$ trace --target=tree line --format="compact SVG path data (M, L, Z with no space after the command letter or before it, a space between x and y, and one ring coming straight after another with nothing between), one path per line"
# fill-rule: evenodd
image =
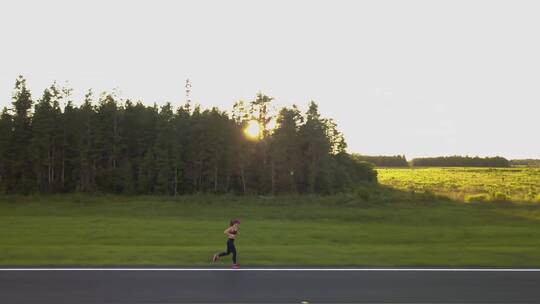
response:
M540 167L540 159L514 159L510 161L510 164L513 166L523 166L536 167Z
M378 167L408 167L409 165L406 159L405 155L385 156L372 156L356 154L353 154L352 157L359 161L365 161L373 164Z
M439 157L417 158L412 159L412 166L421 167L429 167L433 166L438 167L510 167L510 162L506 158L500 157L483 157L483 158L476 156L477 157L461 156L449 156L445 157Z
M509 167L512 165L521 165L534 166L539 164L538 160L529 159L519 160L512 160L510 161L502 157L486 157L452 156L431 157L423 158L414 158L409 165L409 163L404 155L387 156L372 156L356 154L352 153L352 157L357 160L371 163L377 167L407 167L411 166L420 167Z
M344 190L359 182L377 182L376 173L371 165L354 158L346 152L346 142L333 120L322 117L315 102L310 102L308 111L304 114L295 106L282 108L275 116L270 112L272 98L260 93L251 102L237 101L231 113L216 108L204 109L189 102L175 108L168 102L161 107L121 99L112 93L103 93L97 98L90 89L78 107L73 103L71 90L54 84L45 90L40 98L34 101L24 78L20 76L16 81L11 108L4 108L0 116L0 193L46 193L91 192L141 194L162 194L175 195L198 192L275 194L282 193L332 193ZM255 124L262 130L253 138L247 137L245 131L249 124ZM277 123L275 128L268 127L274 119Z

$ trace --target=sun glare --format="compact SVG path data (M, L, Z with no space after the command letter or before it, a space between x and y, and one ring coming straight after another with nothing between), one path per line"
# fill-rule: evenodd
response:
M260 125L257 121L253 120L252 120L248 122L247 126L244 130L245 135L249 138L252 139L256 139L260 138L261 133L261 129Z

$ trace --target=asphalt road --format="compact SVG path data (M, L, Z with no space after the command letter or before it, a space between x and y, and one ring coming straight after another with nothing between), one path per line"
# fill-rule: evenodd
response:
M416 271L368 270L348 271L326 270L293 271L235 270L230 271L208 270L108 270L18 271L1 269L0 274L0 303L184 303L300 303L304 301L311 303L530 303L540 303L540 271Z

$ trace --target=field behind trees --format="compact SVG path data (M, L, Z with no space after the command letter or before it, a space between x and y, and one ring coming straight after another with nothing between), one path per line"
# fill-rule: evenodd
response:
M525 202L540 203L540 168L528 167L519 167L517 168L422 168L400 169L381 168L377 169L379 181L383 184L401 190L442 195L455 200L469 202L480 201L493 202Z

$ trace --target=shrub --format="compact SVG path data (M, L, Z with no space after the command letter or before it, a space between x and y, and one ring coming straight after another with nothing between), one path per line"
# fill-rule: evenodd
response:
M355 188L355 195L361 200L365 202L369 201L370 199L370 192L366 187L362 186Z
M489 200L489 196L486 194L473 194L475 195L470 195L466 197L466 202L486 202Z
M498 192L491 197L491 201L494 202L510 202L510 198L504 193Z
M437 195L432 192L428 190L422 193L421 192L420 199L421 201L425 201L430 202L434 201L438 199Z

